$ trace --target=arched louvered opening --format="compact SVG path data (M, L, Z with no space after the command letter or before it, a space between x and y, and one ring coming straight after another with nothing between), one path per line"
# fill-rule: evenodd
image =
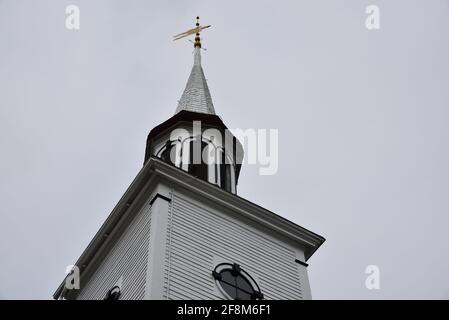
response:
M188 172L194 176L203 180L208 181L208 168L207 159L205 154L207 149L208 144L200 139L194 139L190 141L189 148L189 157Z
M172 154L171 154L174 148L174 147L169 140L165 148L162 152L160 158L164 161L168 163L173 165L175 164L175 160L172 156Z
M221 188L229 192L236 193L235 170L235 168L232 160L226 153L223 149L219 148L217 151L218 154L217 157L218 160L216 166L219 173L219 184Z
M214 144L213 140L198 136L197 137L189 136L182 139L168 141L157 151L156 156L168 163L188 172L194 176L205 181L212 183L231 193L236 193L236 175L234 162L230 155L221 147Z
M178 155L179 151L177 146L179 141L170 141L170 140L165 143L165 145L157 152L156 156L162 159L163 161L176 166L179 161L178 159Z

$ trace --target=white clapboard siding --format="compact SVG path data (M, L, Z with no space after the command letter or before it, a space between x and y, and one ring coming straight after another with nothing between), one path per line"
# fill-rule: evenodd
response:
M272 236L236 219L209 207L205 204L179 192L174 192L169 214L168 235L168 242L166 258L166 299L224 299L223 295L217 290L215 282L211 274L215 266L217 258L231 263L239 263L245 271L255 278L266 299L302 299L301 285L299 273L300 269L295 261L295 250Z
M84 287L82 287L77 299L103 299L109 290L116 285L122 276L121 300L138 300L143 299L145 292L147 265L149 240L151 221L151 207L147 203L137 214L129 225L113 246Z

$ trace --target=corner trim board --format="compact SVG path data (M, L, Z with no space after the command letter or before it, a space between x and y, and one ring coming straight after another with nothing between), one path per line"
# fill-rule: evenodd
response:
M167 202L171 202L171 199L165 196L158 193L151 199L151 200L149 204L152 205L153 205L153 203L157 200L155 199L160 198L167 201Z
M303 266L308 267L308 264L298 259L295 259L295 262Z

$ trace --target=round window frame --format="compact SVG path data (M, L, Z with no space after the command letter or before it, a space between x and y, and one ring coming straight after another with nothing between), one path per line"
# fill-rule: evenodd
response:
M259 286L253 277L247 272L241 268L239 264L233 263L219 263L215 268L212 273L213 278L214 276L215 283L220 292L229 300L237 300L237 299L229 295L226 291L221 284L221 273L228 270L233 273L237 272L239 276L243 277L250 285L253 291L251 296L255 295L255 297L249 300L263 300L264 298Z
M110 289L107 293L104 299L104 300L111 301L115 301L119 300L122 293L121 290L120 286L116 285Z

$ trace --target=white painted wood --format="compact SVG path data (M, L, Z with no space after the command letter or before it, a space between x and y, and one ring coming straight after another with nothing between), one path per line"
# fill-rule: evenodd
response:
M171 199L171 195L163 184L158 187L158 194L164 197L156 197L152 205L152 220L151 233L149 245L147 284L145 299L158 300L166 298L165 285L166 287L165 263L168 263L167 258L167 249L169 241L167 233L167 225L169 224L170 204L167 199Z
M141 209L99 265L86 284L83 283L77 298L81 300L86 299L92 300L103 299L106 295L108 291L118 283L121 283L121 294L120 299L126 300L130 299L134 300L143 299L145 292L147 269L148 246L151 226L151 207L147 202Z
M231 263L239 263L241 267L256 279L266 299L299 299L310 298L310 291L305 268L295 262L299 248L294 247L244 221L231 216L218 207L211 206L201 202L192 195L180 189L176 189L173 193L168 229L170 241L168 245L168 255L165 262L167 270L167 278L166 289L168 299L221 299L225 298L217 288L212 272L216 265L217 259Z

